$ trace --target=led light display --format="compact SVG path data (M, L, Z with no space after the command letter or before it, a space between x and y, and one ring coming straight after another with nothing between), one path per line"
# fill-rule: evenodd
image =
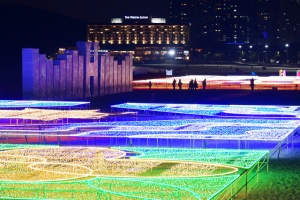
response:
M123 199L162 199L166 197L169 197L173 199L211 199L235 181L240 176L236 175L231 175L231 176L200 178L160 178L156 179L142 178L120 178L98 177L86 180L78 181L67 181L45 182L26 182L22 181L18 182L0 182L0 193L2 198L17 198L40 199Z
M66 101L26 101L4 100L0 100L0 108L35 108L42 107L44 108L49 107L47 108L56 107L61 107L59 108L65 107L65 108L82 106L87 107L91 106L90 105L90 102L84 102Z
M230 174L237 172L237 168L210 163L197 163L190 161L180 161L144 160L146 159L138 160L117 159L125 156L124 152L119 150L99 148L75 147L65 147L61 148L53 147L41 148L22 149L0 152L0 162L2 165L0 169L0 177L4 180L44 180L57 180L91 176L117 176L121 177L140 176L156 176L157 168L164 166L164 171L160 173L159 177L179 177L212 176Z
M113 147L109 148L87 147L69 147L7 144L0 144L0 198L59 199L161 199L167 197L174 199L212 199L234 184L238 180L239 176L268 163L269 151L261 150L203 149L173 148ZM193 114L216 116L216 118L132 121L97 122L59 123L50 122L50 120L65 118L98 119L103 115L95 110L42 110L37 109L11 110L0 110L0 114L3 119L31 119L45 122L35 124L25 120L24 124L11 126L4 123L0 124L0 138L6 138L20 136L53 136L57 138L61 136L91 138L145 138L227 140L251 140L280 142L299 130L298 106L248 106L226 105L140 104L130 103L127 104L116 105L115 109L153 111L153 112ZM217 118L221 115L234 116L240 114L247 116L259 115L259 118Z
M200 104L158 104L136 103L123 103L125 104L114 105L110 107L113 109L118 109L134 111L145 111L163 113L177 113L188 115L214 116L258 116L262 118L278 117L279 118L300 118L300 106L268 106L260 105L256 106L252 105L222 105Z
M44 136L51 135L61 135L88 137L116 137L139 138L160 138L191 139L211 139L234 140L258 140L281 141L291 134L296 133L300 124L298 120L285 120L259 119L232 119L209 118L205 119L171 120L132 121L106 122L80 123L76 123L61 125L55 125L43 128L42 130L22 130L12 128L8 130L7 128L0 130L0 134L9 135L38 135L42 132Z
M162 120L122 122L113 122L108 126L100 131L98 130L87 132L86 135L96 137L121 137L144 138L165 138L188 139L215 139L238 140L264 140L281 141L294 132L299 126L299 121L295 120L279 120L257 119L202 119L200 120ZM106 123L107 126L110 123Z
M265 150L239 150L217 149L200 149L178 148L154 148L132 147L113 147L116 149L129 151L136 152L137 156L131 158L134 159L157 159L180 160L186 160L204 162L211 163L224 164L248 169L256 163L265 156L269 154L269 151Z
M206 150L187 149L133 148L108 148L82 147L28 146L20 145L20 149L15 149L18 145L2 145L3 149L15 148L11 150L0 151L0 193L2 198L23 198L46 199L99 199L103 198L114 199L150 198L159 199L166 196L179 199L211 199L235 181L239 176L237 167L245 169L252 167L264 157L268 155L268 151L260 151L218 150L214 149ZM128 151L140 154L140 156L124 159ZM174 157L178 153L178 158ZM162 158L164 153L166 157Z
M197 80L199 84L200 89L202 89L201 83L205 78L207 83L206 89L234 89L251 90L250 81L253 77L255 81L255 90L261 90L272 89L275 87L280 90L297 90L300 83L298 76L283 76L279 78L278 76L261 77L259 76L222 76L200 75L187 75L189 76L171 77L154 79L142 80L137 80L133 81L133 89L148 89L148 84L150 80L153 84L151 90L160 89L172 89L172 83L173 79L177 80L181 79L182 85L182 89L188 89L188 85L190 80Z
M65 119L99 119L103 117L107 116L110 114L98 112L100 111L98 110L65 110L45 109L41 109L25 108L27 109L19 110L0 110L0 119L6 119L4 118L13 119L26 119L30 120L49 121Z

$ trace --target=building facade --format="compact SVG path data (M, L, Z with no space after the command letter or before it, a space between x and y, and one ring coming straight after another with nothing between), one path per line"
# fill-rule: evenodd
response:
M192 48L197 49L201 49L202 52L211 50L216 52L224 50L232 56L234 53L240 58L247 56L256 56L253 60L263 60L265 54L281 56L287 55L287 48L291 49L291 44L299 42L300 34L300 18L298 17L300 10L300 4L299 0L253 0L249 1L241 0L221 0L217 1L205 0L169 0L169 19L171 23L186 23L190 24L191 30L191 40Z
M134 52L134 59L141 60L145 59L154 60L161 60L171 58L167 53L171 50L175 50L176 54L175 58L184 58L184 54L183 50L189 48L189 26L184 24L166 24L165 19L157 18L153 18L146 16L126 16L123 18L113 18L111 24L95 25L88 25L87 29L87 40L91 42L99 42L102 47L111 51L130 51Z
M201 0L170 0L170 12L169 16L170 22L175 23L189 23L191 26L191 39L195 45L199 44L204 45L208 45L232 43L248 43L250 34L250 19L249 12L244 10L241 1L237 0L223 0L219 1ZM248 9L252 9L249 6Z
M63 53L57 55L57 59L47 59L45 54L40 54L38 49L26 48L22 49L22 79L23 99L29 100L33 99L38 100L67 100L88 98L110 94L132 91L133 70L132 65L132 54L124 54L117 56L113 56L108 53L99 52L99 43L95 42L77 42L77 50L64 50Z

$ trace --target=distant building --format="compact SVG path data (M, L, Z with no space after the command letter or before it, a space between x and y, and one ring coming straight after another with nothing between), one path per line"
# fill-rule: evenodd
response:
M23 99L30 100L30 99L41 100L64 100L79 99L100 96L108 94L127 92L132 90L133 71L132 64L132 54L124 54L117 56L113 56L108 53L99 52L99 42L77 42L77 49L73 50L66 50L60 49L60 54L58 54L56 59L47 59L45 54L40 54L38 49L26 48L22 49L22 75Z
M270 46L281 46L283 47L287 44L291 44L296 41L300 41L300 19L299 15L300 11L300 2L297 0L280 0L274 1L262 0L260 1L256 0L255 2L254 11L255 15L253 19L254 20L253 35L254 39L253 43L258 45L260 44L264 45L267 44Z
M294 57L297 53L295 50L297 45L300 41L300 17L298 17L300 12L300 0L278 0L274 1L266 0L253 0L249 1L235 0L222 0L218 1L206 0L169 0L169 23L185 23L190 25L191 29L191 47L195 50L201 52L207 56L214 54L216 58L222 55L226 55L232 58L245 58L259 61L266 60L266 57L274 59L288 59L288 56L293 56L287 53L294 48Z
M189 50L189 35L190 33L189 26L185 24L167 24L165 19L161 18L153 18L149 16L125 16L122 18L113 18L110 24L94 25L88 25L87 40L91 42L99 42L102 48L112 51L130 51L134 53L134 60L154 60L177 59L186 59L184 52ZM174 55L170 54L170 51L175 53Z
M223 0L219 1L203 0L170 0L170 8L169 19L171 23L186 23L191 25L191 41L194 46L210 46L218 44L237 43L249 43L250 28L249 30L250 23L248 13L243 10L241 6L246 3L236 0ZM251 5L247 8L250 9Z

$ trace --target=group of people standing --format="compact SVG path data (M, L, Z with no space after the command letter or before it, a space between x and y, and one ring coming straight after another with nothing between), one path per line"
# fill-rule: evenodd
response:
M198 83L195 77L194 81L192 78L191 81L189 83L189 88L187 89L192 90L196 90L198 87ZM254 90L254 79L252 79L254 78L250 79L250 84L252 93ZM206 80L205 78L202 82L202 90L205 91L206 89ZM178 84L177 84L179 88L179 90L182 90L182 84L181 79L179 79ZM173 89L174 91L176 88L176 84L177 82L175 78L172 83ZM152 86L152 82L150 80L148 84L149 88L150 90Z
M196 90L198 87L198 83L196 79L195 80L191 79L191 81L189 83L189 88L187 89L192 90Z
M196 90L198 87L198 83L195 77L194 81L192 78L190 82L189 81L189 85L188 89L191 90ZM205 78L202 82L202 90L205 91L206 89L206 80ZM174 91L176 88L176 84L177 82L175 78L172 83L173 89ZM181 79L179 79L178 84L179 90L182 90L182 84Z
M177 82L175 78L172 83L173 89L174 91L176 88L176 84ZM182 83L180 78L178 84L179 90L182 90Z

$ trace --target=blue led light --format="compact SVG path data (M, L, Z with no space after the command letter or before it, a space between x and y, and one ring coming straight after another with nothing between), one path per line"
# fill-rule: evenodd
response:
M136 103L123 103L125 104L114 105L110 107L128 110L133 111L145 111L171 113L175 113L206 116L220 116L224 115L229 116L231 115L238 116L238 115L243 116L247 115L250 116L258 116L268 118L272 117L276 117L285 118L285 117L292 118L300 118L300 106L266 106L258 105L260 106L246 105L221 105L199 104L158 104Z
M299 127L299 120L283 120L259 119L231 119L209 118L207 119L172 120L131 121L80 123L75 123L69 124L48 126L52 128L46 128L42 130L4 130L0 131L6 134L29 134L33 135L43 133L44 135L48 134L63 135L69 134L68 131L74 130L71 135L75 136L98 137L123 137L146 138L166 138L189 139L215 139L262 140L271 140L280 141L293 132Z
M47 108L54 107L65 107L84 106L89 106L90 104L90 102L86 102L60 101L23 101L5 100L0 100L0 108L37 108L42 107L44 108L49 107Z

